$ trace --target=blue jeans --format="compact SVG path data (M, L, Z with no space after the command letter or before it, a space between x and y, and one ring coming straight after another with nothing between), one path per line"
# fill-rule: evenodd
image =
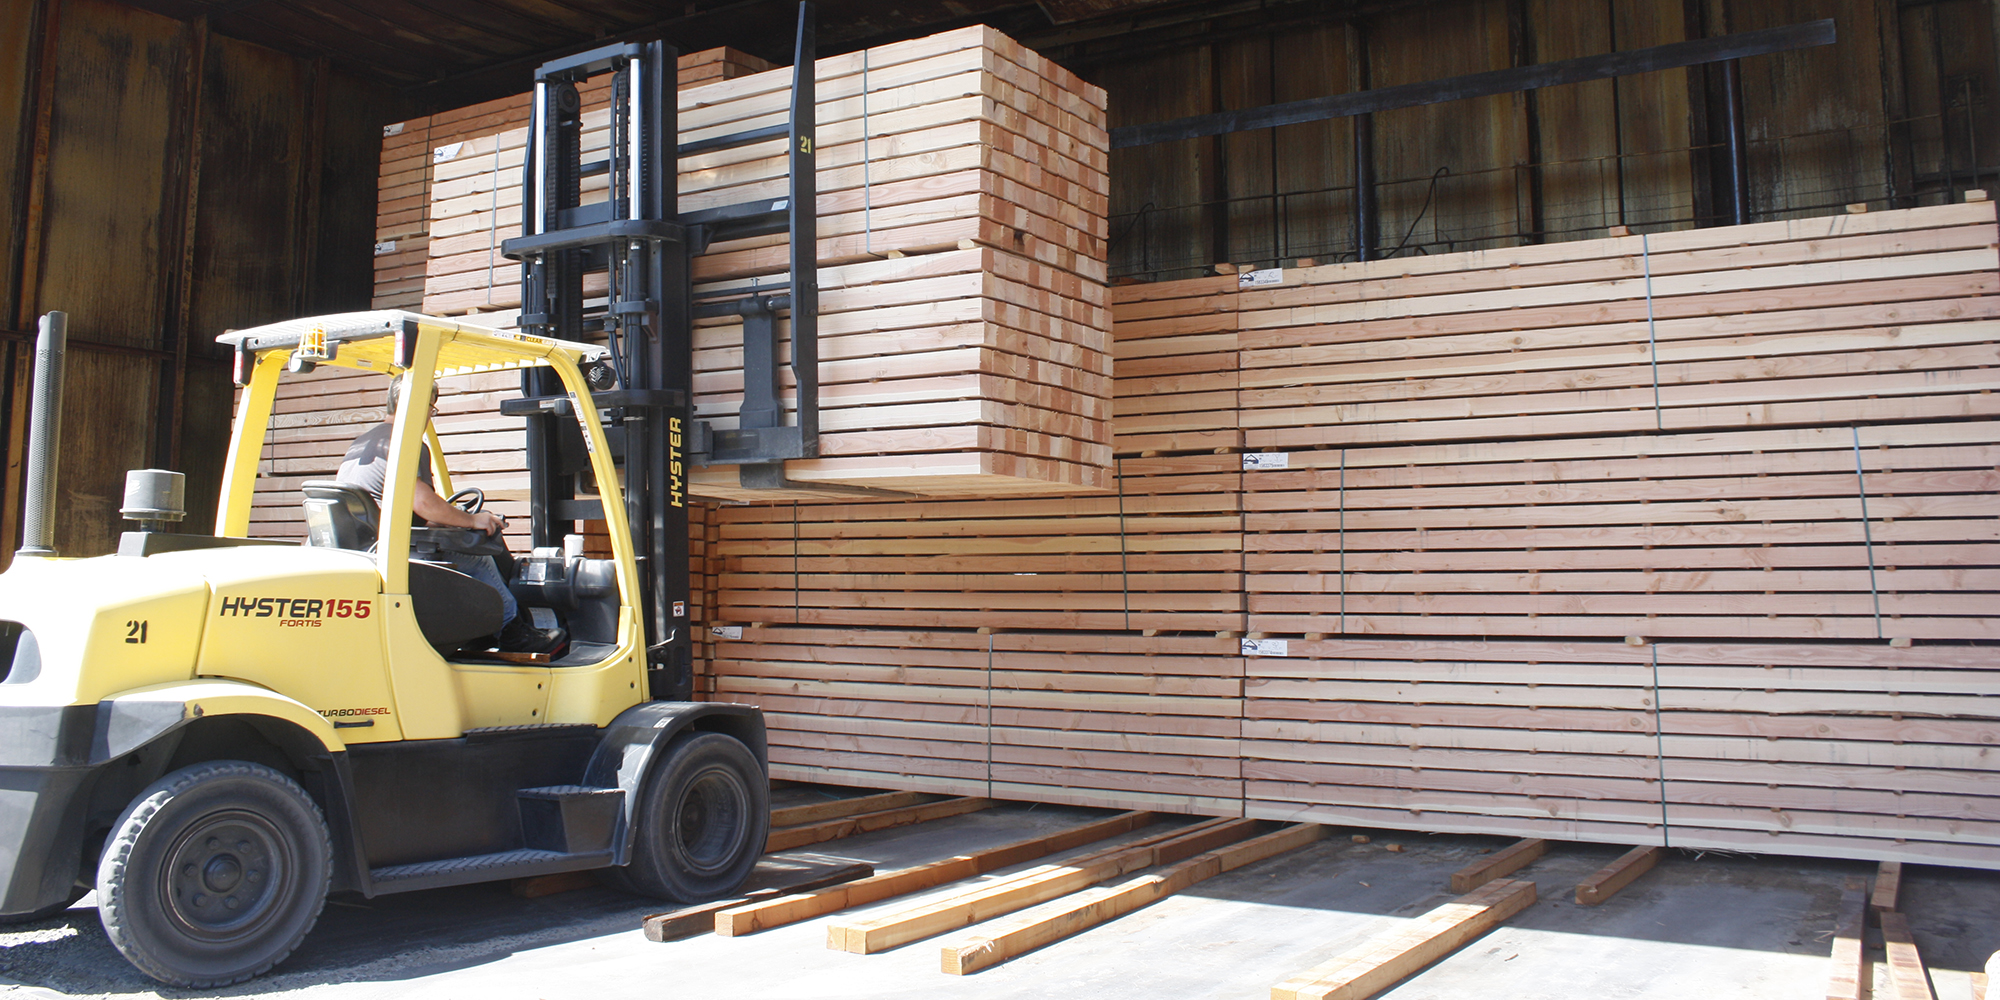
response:
M493 557L486 555L475 555L454 552L449 554L454 567L467 575L496 589L501 596L503 607L503 628L514 619L518 612L517 601L498 570Z

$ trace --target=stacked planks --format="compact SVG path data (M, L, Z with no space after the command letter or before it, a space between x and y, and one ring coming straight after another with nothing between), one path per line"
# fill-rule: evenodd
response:
M728 509L719 526L717 594L721 621L913 628L1017 628L1087 630L1241 630L1243 626L1239 460L1234 455L1122 460L1116 495L1008 500L1003 506L988 500L766 504Z
M1275 287L1245 289L1237 302L1246 447L1272 449L1564 437L1579 433L1637 432L1993 416L1995 340L1989 328L1952 322L2000 316L1992 203L1950 206L1302 269Z
M1654 674L1648 649L1617 643L1491 642L1457 640L1335 638L1289 643L1281 654L1251 657L1246 668L1244 743L1247 815L1268 818L1298 817L1381 827L1637 844L1663 844Z
M1238 280L1234 275L1214 278L1115 287L1112 294L1115 371L1114 446L1120 455L1199 450L1237 451L1244 445L1239 405L1242 372L1237 325Z
M1103 265L1108 203L1104 93L988 28L977 26L817 61L816 165L822 394L821 457L788 463L787 476L797 483L868 487L931 497L1106 490L1111 457L1110 306ZM434 226L423 311L443 315L479 313L489 325L511 325L519 307L518 265L498 254L500 242L520 231L518 176L526 130L514 129L469 142L463 165L440 171L431 209ZM678 187L683 212L786 196L783 141L683 157ZM683 90L677 125L688 142L784 121L791 72L786 68ZM697 296L727 299L786 278L787 252L782 235L717 243L694 261ZM697 330L697 415L727 429L742 389L740 320L705 319ZM694 489L717 499L767 499L770 493L742 490L732 467L697 473ZM585 114L585 150L603 147L606 116ZM604 197L600 179L584 200Z
M1845 858L1866 857L1992 868L2000 831L2000 799L1996 801L1990 748L2000 737L2000 715L1993 703L2000 679L1991 647L1670 643L1657 646L1664 815L1673 845Z
M1002 504L817 503L717 511L718 620L840 624L848 644L920 625L974 656L952 693L964 712L954 743L985 750L984 780L1021 797L1390 827L2000 866L2000 803L1988 794L1995 597L2000 594L2000 432L1987 379L2000 344L1993 205L1974 204L1288 272L1276 286L1227 278L1115 289L1117 499L1010 500ZM792 767L800 778L852 772L897 788L898 756L861 757L867 742ZM885 672L869 690L872 712L926 711L937 694ZM717 669L717 690L755 701L759 634ZM1171 589L1230 598L1142 618L1140 594ZM808 713L783 719L777 740L806 739L822 722ZM1013 669L1033 678L1036 716L1014 703ZM751 576L760 545L796 563ZM1184 696L1208 714L1174 714Z
M973 630L846 629L773 625L743 629L739 637L717 637L711 666L714 698L756 705L766 713L772 777L958 794L994 795L1115 808L1152 808L1224 815L1241 814L1239 747L1242 660L1231 641L1209 637L1148 637L1092 633L986 634Z
M2000 489L2000 423L1969 421L1341 449L1290 456L1288 469L1245 473L1246 560L1250 629L1290 633L1817 639L1996 639L2000 634L1987 594L2000 590L1993 498ZM2000 323L1970 325L2000 337Z

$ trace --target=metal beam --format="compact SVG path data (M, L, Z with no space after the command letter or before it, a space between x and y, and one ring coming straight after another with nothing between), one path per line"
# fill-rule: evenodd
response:
M1825 20L1554 62L1247 109L1229 111L1111 130L1110 143L1114 149L1375 113L1383 111L1704 64L1830 44L1837 40L1833 21Z

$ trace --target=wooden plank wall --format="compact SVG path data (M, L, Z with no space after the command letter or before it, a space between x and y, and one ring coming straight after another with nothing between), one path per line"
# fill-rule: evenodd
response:
M158 466L188 473L189 524L211 524L231 413L227 360L212 341L219 332L311 311L356 307L367 300L369 220L339 210L372 187L373 125L387 96L330 68L208 32L205 20L179 21L104 0L44 0L7 5L0 57L0 168L10 194L0 216L9 239L0 272L0 410L4 410L7 473L0 508L0 562L17 547L23 436L35 320L51 309L68 312L70 339L56 523L57 547L68 556L110 552L125 525L117 514L126 470Z
M2000 718L1985 700L2000 682L1992 601L2000 588L2000 434L1989 375L2000 356L2000 234L1990 202L1285 271L1275 285L1217 278L1116 289L1118 491L1110 496L937 503L855 502L728 507L714 511L715 651L711 696L760 704L772 713L774 773L787 777L1268 818L2000 867L2000 811L1984 750Z

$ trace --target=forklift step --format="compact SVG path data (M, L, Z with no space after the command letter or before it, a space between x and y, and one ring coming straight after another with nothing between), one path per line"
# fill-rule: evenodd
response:
M625 801L623 789L573 785L561 785L517 790L516 796L522 824L524 844L527 848L565 853L610 851Z
M525 849L373 869L370 874L375 893L390 893L583 870L609 866L614 860L611 850L576 853Z

